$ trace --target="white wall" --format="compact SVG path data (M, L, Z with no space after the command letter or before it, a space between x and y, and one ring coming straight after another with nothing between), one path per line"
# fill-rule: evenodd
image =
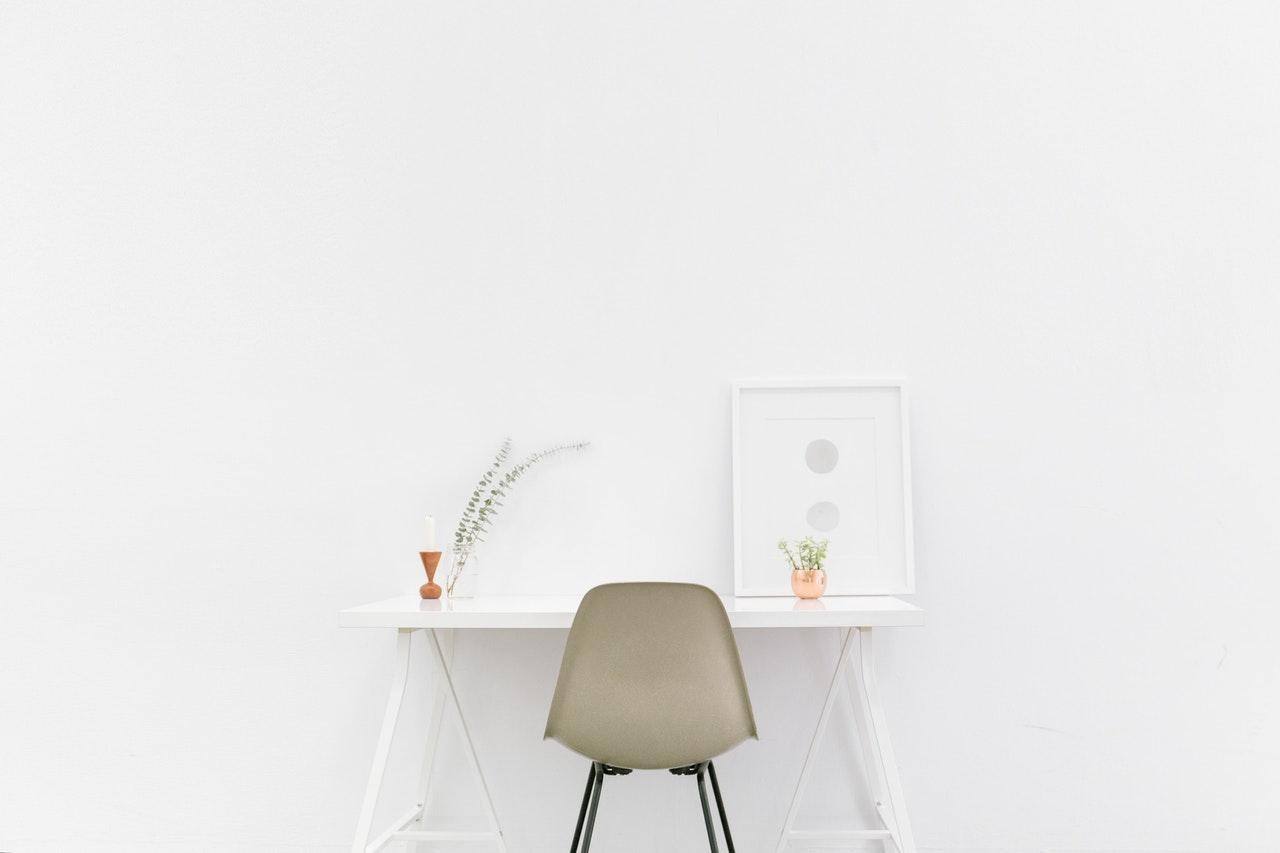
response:
M920 843L933 852L1232 851L1280 850L1280 673L1275 635L1280 496L1277 312L1280 118L1276 6L1266 3L444 3L0 3L0 809L0 850L340 850L352 832L390 669L390 637L334 627L338 608L415 589L417 519L430 510L451 521L492 448L508 432L526 449L580 435L596 442L589 454L549 464L522 484L483 558L491 581L514 591L578 591L602 579L676 576L731 589L728 380L740 376L903 373L913 379L918 596L931 624L884 638L885 689ZM563 849L581 788L582 762L538 739L564 635L489 634L460 642L461 685L515 853ZM835 637L740 635L764 739L727 757L722 771L744 850L762 850L780 822L833 653ZM691 791L655 775L618 782L600 817L609 850L698 849L699 819ZM806 822L846 803L847 738L834 741ZM469 781L455 773L437 806L475 811ZM392 773L401 792L413 770L406 752Z

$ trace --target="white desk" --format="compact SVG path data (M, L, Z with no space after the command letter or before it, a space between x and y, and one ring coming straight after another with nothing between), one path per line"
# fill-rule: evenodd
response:
M453 684L451 668L452 633L458 629L569 629L581 596L482 596L471 599L424 601L412 594L340 611L341 626L385 628L397 630L396 666L353 846L353 853L373 853L393 841L424 842L490 842L501 852L507 849L463 710ZM736 628L797 629L831 628L843 631L841 650L777 845L778 853L784 852L791 840L811 843L881 840L887 852L916 853L877 683L874 663L873 628L923 625L925 612L910 603L889 596L862 596L802 601L792 598L723 598L731 625ZM851 702L865 758L864 769L883 827L818 833L793 829L796 815L836 699L843 689ZM408 678L411 634L425 629L439 677L429 723L418 793L414 804L377 837L370 840L374 815ZM461 724L464 750L483 790L490 828L484 831L462 832L429 829L424 825L435 754L446 700L452 705Z

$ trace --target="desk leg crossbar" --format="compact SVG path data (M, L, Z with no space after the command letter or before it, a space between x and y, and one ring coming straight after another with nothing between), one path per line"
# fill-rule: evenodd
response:
M833 677L778 841L776 853L785 853L791 841L811 844L880 841L887 853L917 853L906 810L898 768L890 740L875 671L872 628L846 629ZM806 831L793 829L819 747L830 721L831 713L842 685L852 707L862 749L862 759L868 785L884 828L875 829L832 831Z
M452 842L492 842L500 853L505 853L506 849L490 793L476 754L473 742L454 687L451 670L452 644L447 655L438 630L428 629L426 638L432 654L438 679L426 740L422 774L415 804L398 818L380 835L370 841L373 821L409 674L411 639L415 629L400 629L398 633L395 671L352 849L352 853L375 853L392 841L425 843ZM491 829L487 831L446 831L425 829L425 820L435 756L446 706L452 706L463 735L463 749L481 785ZM415 822L419 828L409 829Z

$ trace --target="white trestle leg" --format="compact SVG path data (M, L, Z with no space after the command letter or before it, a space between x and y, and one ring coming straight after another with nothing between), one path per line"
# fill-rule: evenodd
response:
M887 851L891 842L899 853L917 853L908 823L898 770L888 737L888 732L875 678L874 655L870 627L844 630L840 651L820 716L804 762L776 848L776 853L784 853L792 841L814 843L828 842L881 841ZM867 784L884 827L858 830L815 831L795 830L794 825L820 744L828 726L835 700L842 687L851 705L860 742ZM850 684L850 674L857 694L856 700ZM856 629L858 643L853 642Z
M396 657L391 688L387 703L358 823L356 835L352 848L353 853L364 853L371 833L373 819L406 687L409 669L412 629L399 629L397 633Z
M353 853L375 853L393 841L434 847L442 843L492 842L500 853L507 852L490 793L476 754L473 741L453 684L451 667L453 654L452 631L428 629L425 633L436 671L436 686L424 746L422 769L414 805L371 842L369 838L408 677L412 629L399 629L395 671L371 772L352 849ZM454 711L463 735L463 749L480 783L491 828L487 831L460 831L432 830L427 827L426 810L431 792L431 783L443 720L449 707Z
M490 792L475 750L473 740L454 687L451 671L443 651L438 630L432 629L427 633L437 662L437 672L446 691L446 698L453 709L463 734L463 742L464 750L482 789L492 830L492 837L500 853L505 853L506 848Z
M446 692L442 677L437 676L434 680L433 693L424 743L424 752L416 801L420 809L418 816L414 822L418 830L425 830L431 801L433 776L446 705ZM452 670L455 644L453 629L441 629L440 638L446 663ZM424 843L409 843L407 850L411 853L429 853L430 844ZM430 643L430 639L424 636L424 642Z
M908 815L898 766L888 731L887 720L880 695L876 672L872 628L859 628L859 651L855 666L855 680L867 717L862 723L865 728L869 723L870 737L888 797L886 825L895 830L894 839L901 853L917 853ZM884 808L882 803L877 809L883 814Z
M860 677L860 669L856 662L851 662L847 671L854 675L844 679L847 698L854 715L855 725L859 738L861 759L868 790L871 796L877 813L892 837L885 840L885 850L889 853L900 853L900 847L896 845L897 829L888 801L880 754L871 736L870 713L864 690L854 688ZM890 848L889 841L894 843L894 847Z

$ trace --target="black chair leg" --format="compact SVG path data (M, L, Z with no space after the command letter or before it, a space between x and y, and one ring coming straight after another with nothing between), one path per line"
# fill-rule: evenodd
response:
M731 835L725 807L713 762L707 763L711 783L719 814L728 853L736 853Z
M711 853L718 853L718 849L713 821L710 812L705 782L705 772L707 765L703 764L698 767L697 774L697 781L701 802Z
M581 836L596 777L596 766L594 762L590 765L589 773L571 845L570 853L577 853L578 846Z
M593 765L595 776L591 800L587 816L583 840L582 853L589 853L590 845L605 773L602 766L597 763Z

